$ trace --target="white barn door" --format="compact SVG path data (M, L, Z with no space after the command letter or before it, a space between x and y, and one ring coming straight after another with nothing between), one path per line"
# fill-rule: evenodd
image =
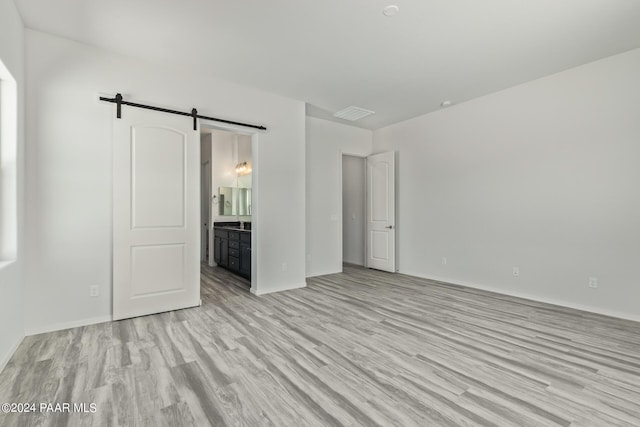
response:
M366 267L392 272L396 272L395 265L395 152L385 152L367 157L367 248Z
M200 248L199 197L200 175L199 154L200 146L199 133L193 130L193 122L190 118L159 112L123 107L122 119L114 119L113 176L113 316L115 320L196 306L200 304Z

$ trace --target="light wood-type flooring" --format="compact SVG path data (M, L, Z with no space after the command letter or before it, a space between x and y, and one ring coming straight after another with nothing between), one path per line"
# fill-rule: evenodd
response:
M0 402L95 403L96 413L60 413L0 414L0 426L26 425L217 426L233 425L256 426L443 426L466 425L497 426L640 426L640 324L428 280L346 266L344 273L308 279L308 288L258 297L248 293L246 283L222 270L205 268L202 275L203 307L27 337L0 376Z

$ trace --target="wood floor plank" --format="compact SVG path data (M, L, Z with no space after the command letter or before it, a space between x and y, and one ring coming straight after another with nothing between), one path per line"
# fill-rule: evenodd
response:
M640 426L640 324L632 322L445 283L346 265L343 273L309 279L307 288L257 297L248 292L249 282L221 269L202 266L202 307L26 337L0 376L0 402L95 403L97 412L0 414L1 426L226 426L426 426Z

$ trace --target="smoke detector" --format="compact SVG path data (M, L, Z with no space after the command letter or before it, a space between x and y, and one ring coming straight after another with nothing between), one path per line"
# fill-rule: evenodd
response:
M335 113L334 117L340 118L345 120L354 121L358 120L375 113L374 111L367 110L359 107L351 106L346 108Z

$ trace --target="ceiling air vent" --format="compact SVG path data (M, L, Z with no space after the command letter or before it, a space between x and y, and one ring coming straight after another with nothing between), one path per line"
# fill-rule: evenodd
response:
M334 116L335 117L351 121L355 121L372 114L376 112L353 106L351 106L346 108L335 113Z

